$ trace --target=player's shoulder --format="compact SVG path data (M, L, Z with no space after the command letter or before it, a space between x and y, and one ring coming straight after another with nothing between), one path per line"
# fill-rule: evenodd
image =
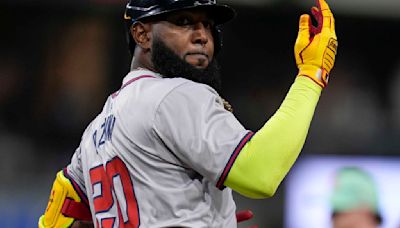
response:
M216 90L209 86L208 85L192 81L187 79L181 78L175 78L171 80L179 80L181 83L173 88L166 96L167 97L172 97L175 99L181 99L190 101L191 100L200 101L206 99L211 99L218 98L219 96Z
M182 78L165 78L161 75L149 70L143 69L133 70L124 78L123 83L121 89L123 89L133 82L139 86L133 87L131 88L138 91L142 95L148 96L150 93L152 98L162 97L166 94L188 81Z
M142 69L131 71L124 79L122 89L128 85L134 82L139 85L132 89L138 91L141 97L146 97L145 101L149 103L156 102L156 103L168 96L181 96L198 98L198 96L213 95L218 95L216 91L211 87L207 85L199 83L183 78L179 77L173 78L166 78L161 75L149 70ZM130 94L139 94L137 93L133 93L127 92Z
M171 109L181 109L183 108L195 110L202 110L205 106L212 105L216 103L222 104L222 100L216 90L209 86L208 85L192 81L188 79L182 78L172 78L164 80L170 81L176 85L168 91L162 98L158 103L157 110L160 110L160 107Z
M197 100L206 97L213 96L219 96L216 90L211 87L208 85L200 83L184 78L176 77L178 78L167 78L165 79L166 83L170 83L174 84L174 85L166 96L182 96L186 98L192 98Z
M173 78L166 78L152 71L142 69L144 70L136 70L132 71L124 78L122 87L118 92L114 93L114 97L119 97L114 104L114 108L118 107L126 109L137 109L141 110L141 113L149 117L159 110L160 105L164 104L171 108L178 108L187 105L200 105L216 101L221 104L220 98L217 92L210 86L179 77Z

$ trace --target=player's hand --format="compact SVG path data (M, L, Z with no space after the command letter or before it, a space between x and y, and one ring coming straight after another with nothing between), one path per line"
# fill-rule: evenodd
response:
M295 52L296 63L299 70L298 76L305 76L310 78L313 80L323 88L327 85L330 71L333 67L338 44L335 29L335 23L333 15L327 3L323 0L317 0L317 7L312 7L311 11L318 24L318 27L313 26L309 14L302 14L299 21L299 31L294 50Z

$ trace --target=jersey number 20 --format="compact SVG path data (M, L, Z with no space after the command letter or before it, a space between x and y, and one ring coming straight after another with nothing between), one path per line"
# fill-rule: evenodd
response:
M95 211L96 215L107 212L111 209L116 207L118 211L119 228L135 228L139 226L139 215L137 201L134 193L133 186L127 167L120 158L115 157L107 163L105 168L101 165L95 167L90 170L90 177L93 190L93 198ZM114 227L117 217L105 217L99 221L97 220L98 227L110 228Z

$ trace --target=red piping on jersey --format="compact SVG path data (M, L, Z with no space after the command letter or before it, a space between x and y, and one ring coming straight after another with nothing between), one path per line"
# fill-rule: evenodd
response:
M244 136L240 142L231 155L231 156L226 165L217 183L216 187L220 189L221 190L222 190L226 187L223 184L231 169L237 157L240 153L240 152L246 143L251 139L254 134L254 133L250 131Z
M89 207L88 204L89 206L87 195L83 192L79 186L75 181L68 173L67 168L64 168L63 171L64 176L71 181L72 184L75 190L78 194L81 199L87 206L88 207Z
M124 88L135 81L143 78L156 78L155 76L149 75L141 75L143 76L139 76L131 79L124 84L123 84L119 90L112 94L112 98L116 98L114 97L118 96L119 92Z

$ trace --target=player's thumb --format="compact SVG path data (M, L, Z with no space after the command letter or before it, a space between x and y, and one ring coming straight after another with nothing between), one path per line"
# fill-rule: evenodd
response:
M304 42L309 42L311 29L310 27L311 25L311 19L309 15L308 14L304 14L300 16L299 23L299 30L298 39L302 40Z

